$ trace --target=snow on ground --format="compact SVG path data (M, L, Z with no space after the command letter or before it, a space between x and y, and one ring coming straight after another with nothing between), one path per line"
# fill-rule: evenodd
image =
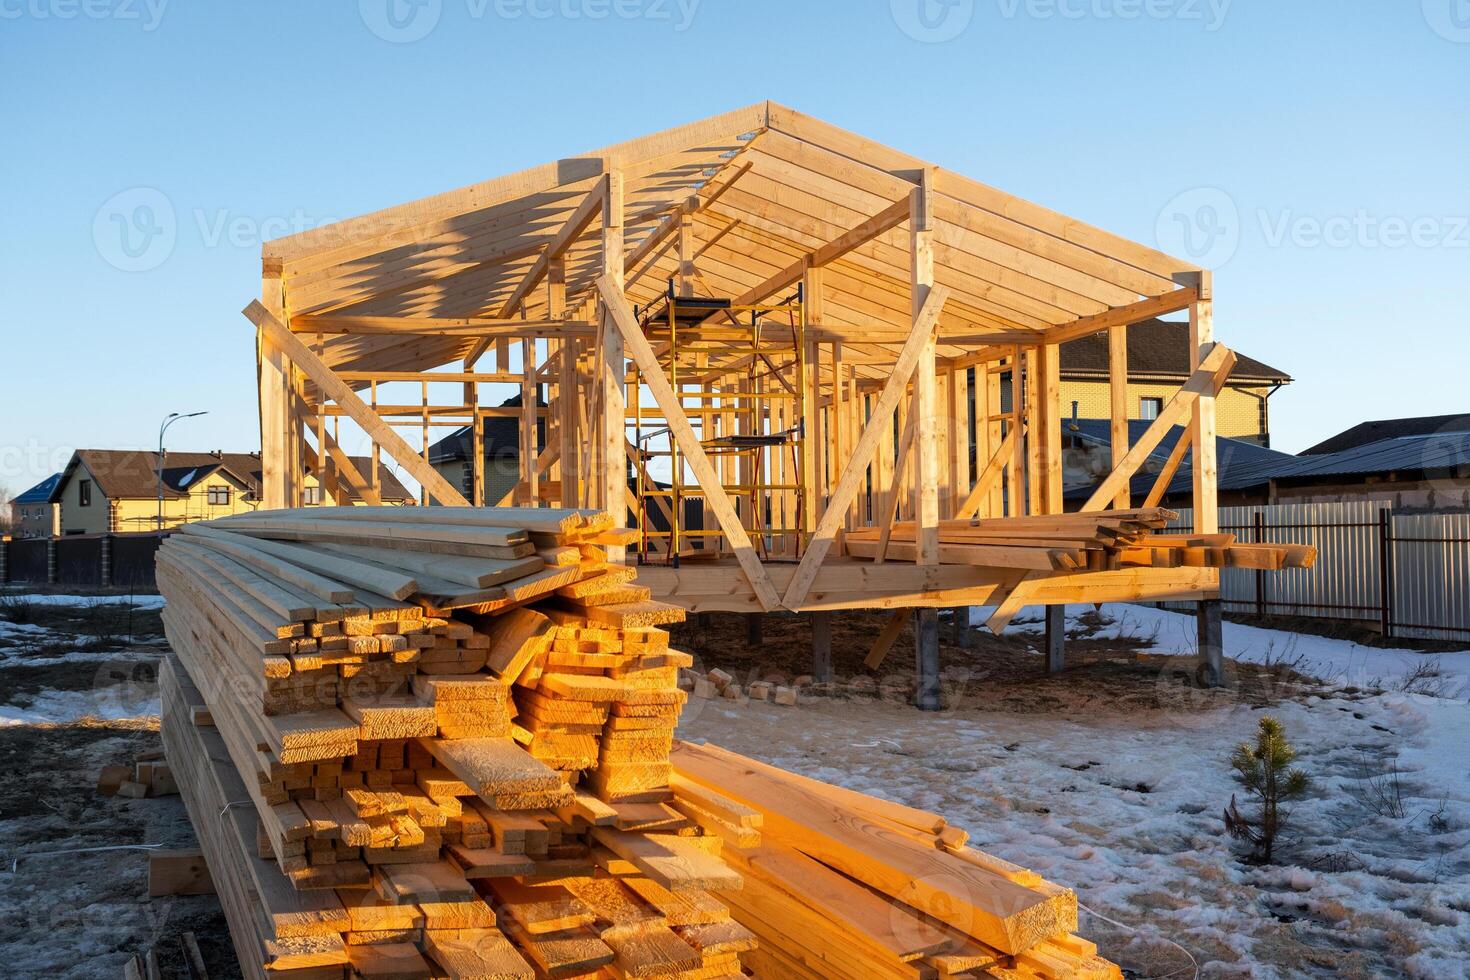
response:
M13 704L0 705L0 727L21 725L66 724L84 720L106 721L141 720L158 717L160 704L156 691L136 685L128 684L80 691L43 691L30 698L24 706Z
M164 598L160 595L151 594L127 595L88 595L23 593L14 589L0 589L0 597L11 595L22 595L26 603L36 605L65 606L76 606L85 607L110 604L128 604L140 609L161 609L164 604Z
M1439 675L1436 693L1442 696L1470 696L1470 650L1428 655L1416 650L1370 647L1341 639L1252 626L1226 620L1222 631L1226 657L1237 661L1258 664L1285 663L1339 687L1394 687L1427 662L1437 662ZM1098 612L1111 623L1088 634L1095 639L1117 638L1134 639L1151 653L1171 653L1194 656L1197 650L1195 616L1141 605L1104 604ZM1082 617L1094 613L1094 606L1068 606L1068 631L1083 628ZM1006 633L1040 633L1044 630L1039 618L1014 621ZM972 622L979 626L991 611L979 607L972 610Z
M1470 976L1470 707L1462 699L1350 687L1343 676L1405 676L1414 652L1365 649L1350 642L1225 625L1228 655L1269 659L1286 642L1326 665L1333 682L1297 691L1265 711L1240 702L1197 710L1116 711L1094 700L1083 710L1025 714L960 707L932 716L879 700L814 700L796 708L695 699L686 710L682 737L704 739L820 779L937 812L969 831L974 845L1075 889L1086 907L1138 931L1134 935L1084 911L1079 931L1140 977L1190 977L1195 970L1176 942L1198 961L1201 977L1404 976L1439 979ZM1253 736L1258 719L1267 712L1281 720L1313 782L1310 793L1290 809L1289 832L1272 867L1249 866L1223 831L1221 812L1239 788L1227 761L1233 746ZM1155 653L1192 648L1193 618L1132 606L1106 608L1116 631L1155 638ZM1448 670L1463 681L1465 655L1452 655ZM1086 685L1085 670L1069 682Z

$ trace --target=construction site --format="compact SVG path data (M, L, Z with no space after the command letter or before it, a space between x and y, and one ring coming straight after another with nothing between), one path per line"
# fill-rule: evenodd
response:
M183 806L168 849L149 854L151 895L216 895L182 942L119 941L126 978L238 976L274 980L944 978L1023 980L1289 976L1457 975L1470 905L1447 884L1464 864L1463 843L1445 848L1434 873L1383 870L1412 851L1361 852L1362 891L1386 919L1344 897L1291 904L1344 865L1262 871L1282 893L1248 945L1206 914L1236 915L1247 873L1194 856L1215 841L1231 785L1198 758L1227 752L1270 706L1321 751L1365 751L1415 710L1381 703L1363 678L1315 679L1304 657L1246 650L1221 609L1221 572L1311 570L1316 548L1223 532L1218 513L1216 404L1237 356L1215 329L1212 273L773 102L765 102L264 243L259 298L248 297L238 330L254 330L260 430L259 507L179 527L157 550L157 751L137 755L149 725L105 750L104 795L135 808L176 792ZM1108 350L1111 468L1085 501L1064 500L1061 346L1101 335ZM1190 374L1140 430L1130 430L1128 327L1174 313L1187 316ZM463 480L435 468L429 447L445 430L465 431L469 447ZM508 482L490 472L486 427L500 419L519 433ZM1424 922L1415 947L1383 941L1390 912ZM1188 459L1189 527L1161 502ZM1303 805L1312 847L1337 853L1328 815ZM1274 931L1299 918L1333 931L1288 946ZM12 869L38 916L45 885L18 860ZM384 484L414 486L419 506L387 506ZM19 798L4 818L49 819ZM1143 466L1179 427L1162 469ZM1078 899L1090 887L1114 918Z

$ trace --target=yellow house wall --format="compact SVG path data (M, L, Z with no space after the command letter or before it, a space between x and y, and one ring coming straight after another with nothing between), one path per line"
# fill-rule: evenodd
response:
M1260 434L1259 399L1256 394L1264 394L1265 389L1246 389L1226 387L1216 399L1218 433L1224 437L1256 439ZM1071 415L1073 401L1078 402L1078 415L1083 418L1106 419L1110 417L1110 390L1107 381L1063 379L1060 385L1061 410L1065 418ZM1129 419L1142 419L1141 399L1148 397L1162 398L1166 403L1178 390L1179 384L1139 382L1130 382L1127 387Z
M85 465L80 464L64 488L61 503L61 529L63 534L153 531L158 525L158 505L156 497L110 500L104 496ZM166 529L185 523L201 521L252 511L258 508L258 501L244 499L245 490L234 480L217 473L195 484L185 498L164 498L162 526ZM229 484L231 491L229 504L210 504L208 497L209 487ZM82 507L79 502L81 480L93 480L91 506ZM308 487L320 486L314 476L306 475L304 485ZM330 494L323 493L323 503L330 506L336 502Z

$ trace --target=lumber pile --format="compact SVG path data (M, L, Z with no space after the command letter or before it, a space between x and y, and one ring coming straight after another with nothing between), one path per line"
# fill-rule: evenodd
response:
M1075 894L1026 870L966 846L966 834L940 816L821 783L709 745L678 743L673 752L675 807L726 841L725 858L745 876L742 890L719 895L759 942L743 959L758 977L803 978L855 977L878 978L992 977L1007 980L1122 980L1118 966L1098 956L1095 945L1075 935L1078 908Z
M193 820L246 977L327 978L736 977L753 937L710 892L735 893L743 879L721 859L724 840L674 805L669 756L682 703L677 672L693 659L671 648L661 624L682 620L683 610L652 601L628 568L607 563L606 546L627 542L605 513L552 509L316 508L251 514L186 527L161 547L156 568L172 655L160 672L167 760Z
M1136 509L988 519L941 521L938 528L940 564L964 564L1042 572L1099 571L1133 567L1200 567L1260 569L1309 568L1315 563L1316 549L1309 545L1237 542L1233 533L1186 535L1161 533L1178 514L1163 508ZM862 559L912 561L916 556L915 523L898 521L889 528L867 527L850 530L843 539L849 553Z

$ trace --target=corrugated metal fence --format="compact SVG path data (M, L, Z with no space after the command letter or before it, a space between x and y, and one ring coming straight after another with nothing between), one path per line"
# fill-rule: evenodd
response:
M1401 514L1382 502L1286 504L1220 508L1221 531L1233 533L1240 542L1310 543L1319 550L1314 568L1273 571L1226 569L1221 572L1222 599L1228 609L1262 614L1349 619L1377 623L1385 635L1436 640L1470 639L1470 514ZM1184 509L1172 527L1192 531L1193 512Z

